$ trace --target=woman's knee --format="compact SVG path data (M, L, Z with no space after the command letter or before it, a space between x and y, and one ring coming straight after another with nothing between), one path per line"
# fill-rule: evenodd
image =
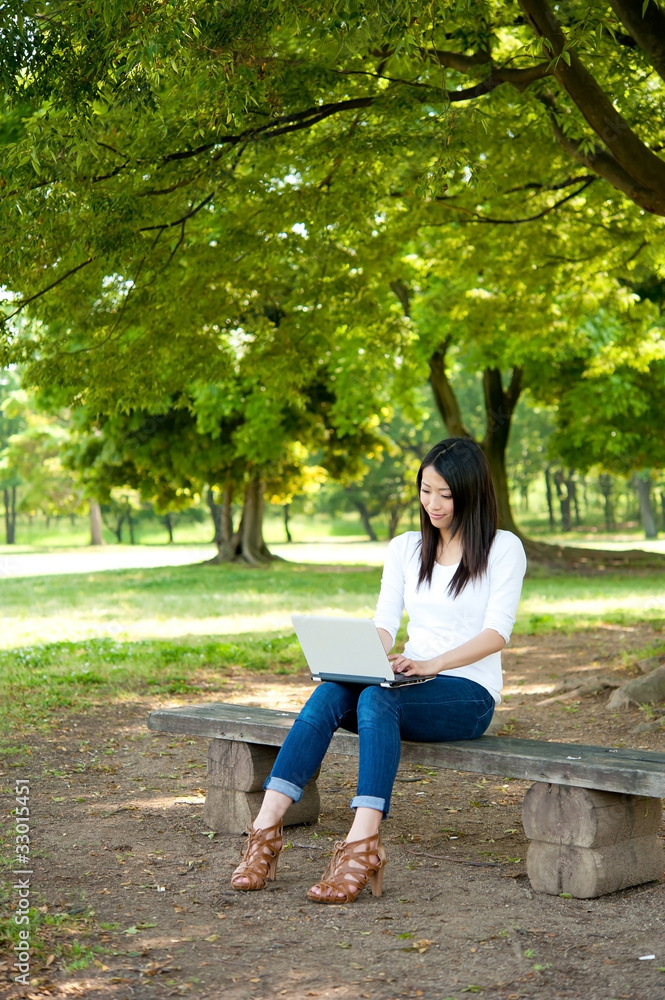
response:
M314 724L324 721L335 726L339 724L340 720L355 708L355 699L347 686L332 682L323 682L316 687L303 707L299 716L300 720Z
M388 718L399 720L399 706L393 690L376 685L372 685L363 689L358 701L357 712L359 721L384 720Z

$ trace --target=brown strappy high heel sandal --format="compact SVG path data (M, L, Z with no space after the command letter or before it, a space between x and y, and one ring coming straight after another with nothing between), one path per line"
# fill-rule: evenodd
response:
M306 895L313 902L339 904L353 902L368 882L371 882L372 894L376 896L382 896L383 871L387 862L385 849L378 834L362 841L346 842L336 842L332 859L320 882L311 888ZM378 864L371 859L378 856ZM313 888L318 888L320 893L314 893ZM352 866L349 862L355 862L357 867Z
M252 891L264 889L268 881L274 881L276 876L276 869L278 858L283 846L283 829L281 822L264 830L251 828L247 830L248 840L243 859L233 873L230 886L237 891ZM243 878L247 882L239 882Z

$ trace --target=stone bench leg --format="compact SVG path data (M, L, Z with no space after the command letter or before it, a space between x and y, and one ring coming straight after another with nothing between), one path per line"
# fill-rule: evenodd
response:
M534 891L557 895L565 892L576 898L592 898L663 877L665 855L657 834L661 822L662 804L661 799L536 782L526 793L523 808L523 823L526 836L531 840L527 856L527 871Z
M203 820L207 827L217 832L242 833L252 822L258 813L263 797L263 785L271 770L280 748L221 739L211 739L208 751L207 764L209 781L203 816ZM308 784L300 801L289 808L284 819L284 826L317 823L321 803L316 781L318 771Z

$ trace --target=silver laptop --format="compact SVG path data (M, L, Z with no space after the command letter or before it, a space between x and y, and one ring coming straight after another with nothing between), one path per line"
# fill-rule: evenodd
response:
M291 619L314 681L334 681L367 685L373 684L385 687L394 687L406 684L422 683L432 678L395 676L373 621L365 618L344 618L327 616L292 614Z

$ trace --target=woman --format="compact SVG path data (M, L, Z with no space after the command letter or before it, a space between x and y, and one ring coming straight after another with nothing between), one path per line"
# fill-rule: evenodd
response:
M417 478L420 502L421 532L405 532L389 544L374 621L387 654L393 646L405 606L409 616L408 639L403 654L389 655L394 673L434 678L430 682L393 688L326 682L316 688L288 734L265 785L265 799L250 831L244 858L232 876L232 888L243 891L263 889L274 876L282 843L282 818L320 765L336 728L343 727L359 734L359 772L357 793L350 805L356 814L346 840L336 844L333 857L321 881L308 891L309 899L322 903L353 902L369 881L374 895L381 895L386 854L379 835L380 822L389 813L390 797L400 758L400 739L434 742L481 737L489 725L502 688L501 650L508 641L515 619L526 563L523 545L513 533L497 530L497 504L488 464L479 446L467 438L449 438L436 445L423 460Z

